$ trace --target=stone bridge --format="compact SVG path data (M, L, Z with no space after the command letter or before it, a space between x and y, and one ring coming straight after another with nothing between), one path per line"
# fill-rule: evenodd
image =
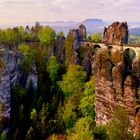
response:
M139 45L124 44L109 44L101 43L97 43L90 41L84 41L81 43L85 46L92 46L96 48L101 47L99 48L106 49L110 49L112 54L116 52L122 52L129 51L130 53L133 52L135 56L136 59L140 59L140 45L138 46Z
M97 43L89 41L84 41L83 40L82 45L86 47L91 46L96 49L97 48L102 48L97 50L93 57L93 59L92 66L94 70L95 86L96 97L95 98L95 103L96 123L97 125L104 124L108 122L112 117L112 112L116 109L120 107L125 109L127 111L130 121L131 125L131 129L134 133L138 133L140 121L138 110L136 107L137 103L138 105L137 99L139 98L140 80L140 46L137 46L125 44L110 44L106 45L105 43Z

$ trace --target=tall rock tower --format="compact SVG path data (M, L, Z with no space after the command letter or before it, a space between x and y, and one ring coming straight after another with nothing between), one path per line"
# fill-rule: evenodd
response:
M87 33L86 32L86 28L82 23L79 27L79 31L78 29L79 33L79 40L86 40Z
M105 26L103 37L103 42L109 44L120 44L124 43L122 44L127 44L128 42L128 35L129 31L128 30L128 26L126 22L120 22L122 23L118 22L114 22L114 23L106 28Z

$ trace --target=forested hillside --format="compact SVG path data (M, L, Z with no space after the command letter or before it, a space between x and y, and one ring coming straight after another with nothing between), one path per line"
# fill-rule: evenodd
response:
M1 53L2 57L8 57L8 63L1 62L1 69L5 70L6 65L10 64L11 68L6 75L10 77L9 81L10 85L10 92L11 96L8 102L11 104L8 109L8 104L5 98L0 104L1 119L0 120L1 128L0 126L1 138L2 140L7 139L12 139L17 140L21 139L32 140L55 139L55 137L63 137L61 139L75 139L82 138L83 140L88 139L93 139L93 129L95 125L94 116L95 118L94 107L95 88L94 85L94 77L88 72L88 79L86 69L81 65L84 65L84 48L75 50L73 46L74 42L72 33L71 31L65 40L63 32L56 34L54 30L48 26L42 26L38 23L30 29L28 25L26 28L21 27L11 28L4 30L0 30ZM10 117L6 115L6 111L11 108ZM11 76L14 72L17 76L11 77ZM8 51L6 54L5 50ZM76 51L77 53L79 56L76 55ZM2 72L2 77L4 77Z

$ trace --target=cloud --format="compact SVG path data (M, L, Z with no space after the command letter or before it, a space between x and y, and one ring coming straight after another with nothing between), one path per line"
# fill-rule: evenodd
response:
M138 21L140 18L140 14L139 16L140 11L139 4L140 6L140 1L136 0L99 0L101 1L93 0L0 0L0 23L7 23L26 22L30 22L38 20L40 21L43 20L49 20L53 21L58 20L82 20L88 18L101 18L105 20L121 20Z

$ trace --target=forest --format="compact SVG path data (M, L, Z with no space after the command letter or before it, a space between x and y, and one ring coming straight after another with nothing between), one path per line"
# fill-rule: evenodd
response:
M10 106L11 104L10 119L6 122L0 115L0 139L3 140L95 140L138 140L140 139L139 135L134 135L129 129L130 125L130 121L125 110L121 108L114 110L111 121L104 125L97 126L95 120L96 117L94 99L95 101L95 83L94 70L92 70L90 63L87 63L89 55L94 55L98 51L91 46L87 48L81 45L76 54L73 46L74 40L71 32L70 31L66 38L62 32L56 33L50 26L41 26L38 21L33 27L26 26L26 28L22 27L23 26L5 29L0 29L0 44L9 47L10 52L14 51L22 57L22 61L17 62L18 71L22 72L22 77L19 82L14 83L11 87L11 97ZM37 85L34 87L34 81L30 80L28 86L26 86L27 77L36 69L37 75ZM87 36L88 39L97 42L101 40L101 35L97 33L91 36ZM4 66L4 62L0 59L0 67L1 73ZM4 104L0 102L0 113L2 113L4 109Z

